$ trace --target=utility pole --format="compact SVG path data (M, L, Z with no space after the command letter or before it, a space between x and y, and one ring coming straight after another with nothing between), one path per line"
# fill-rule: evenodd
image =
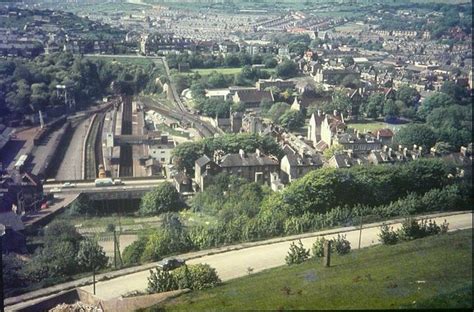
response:
M363 223L362 222L362 212L360 215L360 223L359 236L358 249L362 248L361 247L361 241L362 227Z
M117 267L117 250L116 246L117 248L116 232L115 227L113 231L114 243L114 266L116 270Z
M96 287L95 272L95 264L93 267L93 294L96 295Z

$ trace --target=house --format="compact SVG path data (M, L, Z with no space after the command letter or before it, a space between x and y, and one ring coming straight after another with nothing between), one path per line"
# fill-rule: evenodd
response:
M175 141L169 138L167 132L160 135L160 140L156 143L149 145L149 154L152 159L160 161L163 164L171 164L172 158L172 152L176 145Z
M205 96L210 99L224 101L230 100L232 97L231 91L227 88L222 88L224 89L206 89L205 92Z
M354 152L369 152L373 150L379 150L382 146L381 142L374 136L370 133L364 134L360 133L357 129L352 131L348 131L340 134L336 134L333 139L334 144L338 144L343 146L344 150L350 150Z
M296 82L293 80L289 80L275 79L272 77L268 79L259 79L256 83L256 88L261 91L271 87L276 87L280 89L280 90L293 89L295 86Z
M382 145L391 145L392 143L394 134L392 130L388 128L384 128L376 131L375 135Z
M367 157L363 155L357 155L350 152L346 152L342 153L337 153L332 156L328 161L326 165L326 167L340 168L340 169L345 168L349 168L353 166L360 165L365 165L369 164Z
M274 99L273 95L271 91L264 91L260 90L256 89L245 89L236 91L233 97L233 103L242 103L247 108L258 107L262 101L268 101L273 103Z
M256 116L245 114L242 119L242 131L246 133L259 134L263 131L264 127L263 122L261 118Z
M212 160L205 154L195 161L195 182L200 190L204 191L207 186L212 178L214 176L221 172L221 168Z
M270 155L265 155L258 149L253 153L247 153L242 150L236 153L227 154L221 157L216 158L216 162L223 172L236 175L249 181L250 182L255 182L262 184L270 185L270 173L275 172L279 173L280 167L279 160L275 157Z
M177 191L182 194L182 193L186 193L193 192L192 181L190 177L184 172L180 172L174 176L173 179L173 183Z
M281 174L281 181L284 183L290 183L295 180L303 176L310 171L314 170L323 166L323 162L319 154L311 155L298 153L298 152L288 145L284 145L283 150L286 155L282 158L280 166Z
M340 114L335 110L332 115L330 114L322 113L318 110L317 114L312 114L309 123L307 138L313 145L318 151L322 151L328 147L332 146L333 142L333 138L336 134L341 133L347 128L345 124L343 114Z
M0 178L0 192L3 198L2 201L6 201L6 198L12 199L6 203L11 203L12 210L19 214L30 211L35 211L39 210L43 199L43 185L39 178L35 175L29 172L23 172L19 170L13 170Z

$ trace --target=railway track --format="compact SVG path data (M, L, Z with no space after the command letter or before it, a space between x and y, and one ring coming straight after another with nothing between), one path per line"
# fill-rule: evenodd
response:
M98 164L96 161L98 156L96 152L98 143L97 144L99 133L105 113L101 112L96 114L93 118L92 123L90 130L86 139L85 150L85 179L95 179L97 176L97 168Z

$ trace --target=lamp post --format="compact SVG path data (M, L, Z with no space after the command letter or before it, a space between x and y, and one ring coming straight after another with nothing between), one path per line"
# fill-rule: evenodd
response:
M0 270L0 279L1 277L0 284L0 312L4 312L4 292L3 273L3 244L2 246L3 241L3 237L5 233L5 225L1 224L0 225L0 265L1 263Z

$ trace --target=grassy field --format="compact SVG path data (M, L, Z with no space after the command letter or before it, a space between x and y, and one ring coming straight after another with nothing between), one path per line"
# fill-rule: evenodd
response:
M136 57L132 56L128 57L105 57L97 55L98 56L86 56L85 58L93 60L102 60L106 62L115 62L125 64L129 64L141 66L145 67L154 63L154 61L150 59L142 57Z
M195 311L251 310L341 309L385 309L408 308L472 308L472 230L464 230L440 236L436 236L391 246L377 246L352 252L346 256L333 256L331 268L323 268L319 261L309 261L304 264L273 269L228 282L217 288L193 292L171 300L164 305L151 307L146 311L181 310Z
M393 131L397 131L402 128L405 124L390 124L380 121L367 121L363 122L359 122L355 123L348 122L348 127L353 128L359 131L369 131L374 132L379 129L385 128L389 128Z
M194 69L191 71L199 73L202 76L207 76L211 74L211 73L215 71L224 75L232 75L240 73L240 72L242 68L238 67L234 68L212 68L198 69Z

